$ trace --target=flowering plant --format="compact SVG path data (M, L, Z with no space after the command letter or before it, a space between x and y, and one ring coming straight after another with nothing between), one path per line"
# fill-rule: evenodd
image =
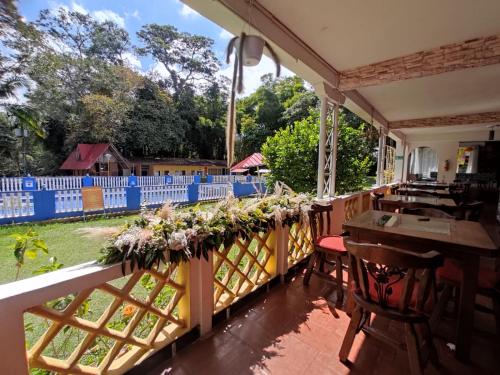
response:
M105 248L100 261L105 264L122 262L122 270L125 274L126 261L130 261L131 271L136 266L140 269L149 269L161 263L187 261L192 256L208 258L208 251L218 248L223 244L228 247L239 237L247 240L254 233L263 232L280 225L290 225L302 219L307 220L306 214L311 202L311 197L305 194L296 194L284 184L276 184L275 193L252 199L240 200L231 196L204 211L198 205L186 211L177 210L169 201L161 208L155 212L142 208L140 216L133 225L126 226Z

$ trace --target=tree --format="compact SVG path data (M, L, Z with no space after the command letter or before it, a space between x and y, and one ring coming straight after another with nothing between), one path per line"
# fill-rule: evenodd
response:
M185 138L185 133L186 125L177 113L175 106L172 100L166 93L161 91L157 84L146 79L144 86L137 90L135 103L128 116L129 120L127 131L126 153L135 156L178 156L182 152L182 148Z
M319 138L319 126L317 120L311 116L276 132L274 136L268 138L262 147L262 151L267 167L272 170L267 180L268 186L272 186L278 181L284 182L294 190L300 192L310 192L314 191L316 187L317 169L317 149Z
M166 79L166 86L173 91L174 98L180 95L187 86L192 86L196 83L212 82L220 64L212 49L214 41L209 38L184 32L179 32L174 26L168 25L149 24L144 26L137 34L139 39L145 46L138 48L138 52L143 55L150 54L158 61L163 64L170 76Z
M277 181L282 181L297 191L304 192L312 192L316 189L317 175L318 152L317 148L319 140L319 121L317 115L288 126L284 129L280 130L273 136L268 138L262 149L266 164L271 170L271 174L267 182L272 186ZM341 112L339 119L336 186L337 193L353 192L362 189L371 164L370 156L371 150L369 143L364 139L364 130L362 126L356 130L345 121L345 112Z

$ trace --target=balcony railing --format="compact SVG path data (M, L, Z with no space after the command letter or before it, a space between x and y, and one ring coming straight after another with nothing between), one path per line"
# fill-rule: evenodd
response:
M8 360L0 361L0 374L24 374L35 368L65 374L75 373L86 374L121 374L132 368L197 326L202 335L211 331L213 315L229 308L238 301L277 277L283 279L291 268L313 252L310 229L305 221L290 226L279 226L266 232L256 233L249 239L238 238L231 246L222 246L209 253L208 260L193 258L187 263L165 266L148 271L136 271L131 274L126 266L126 275L122 274L121 265L104 266L91 262L0 286L0 330L4 339L0 341L0 350ZM334 198L331 203L334 207L331 233L340 233L343 221L370 208L370 191ZM381 187L373 190L389 193L389 187Z

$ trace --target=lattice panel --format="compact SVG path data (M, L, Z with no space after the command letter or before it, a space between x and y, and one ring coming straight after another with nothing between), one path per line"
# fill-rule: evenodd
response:
M189 303L187 287L189 264L176 265L150 271L134 273L126 277L49 302L31 309L25 315L25 326L27 346L27 353L30 369L43 369L60 374L122 374L187 331L189 318Z
M345 201L344 206L345 221L349 221L351 219L359 213L359 208L358 197L356 196L354 197L349 199Z
M251 239L245 240L238 238L232 246L225 247L223 244L214 254L213 260L214 264L214 310L217 312L223 309L267 282L276 275L276 244L274 231L270 231L263 233L254 233Z
M289 268L299 262L307 256L311 254L314 250L311 231L310 226L302 222L300 222L292 225L289 231L288 250L288 266Z

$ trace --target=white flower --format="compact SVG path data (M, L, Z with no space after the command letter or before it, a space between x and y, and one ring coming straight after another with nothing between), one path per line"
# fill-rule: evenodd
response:
M186 248L188 243L185 231L183 230L179 230L181 231L174 232L171 234L168 240L168 245L171 250L173 250L178 251Z

